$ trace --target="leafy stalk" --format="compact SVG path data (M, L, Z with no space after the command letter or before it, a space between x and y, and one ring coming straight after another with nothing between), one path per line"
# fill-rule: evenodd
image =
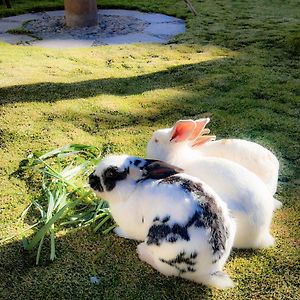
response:
M45 225L41 228L39 230L34 236L30 242L29 242L27 247L26 250L31 250L38 244L41 239L43 239L49 229L50 229L51 225L55 223L58 219L62 217L62 216L65 212L67 208L71 206L71 204L66 204L63 208L58 211Z
M111 220L111 214L106 202L102 200L97 200L92 192L85 184L87 175L97 162L99 158L97 155L99 151L98 147L76 144L70 144L50 151L45 153L33 153L20 163L20 171L41 174L41 192L42 196L32 201L23 212L20 218L24 220L29 211L34 209L39 211L39 219L35 226L43 224L34 234L31 240L23 239L23 245L26 250L31 251L37 247L36 264L39 263L43 245L47 234L50 238L50 260L54 260L56 256L55 237L55 232L65 226L81 227L82 226L92 226L94 233L106 226L101 232L105 234L109 233L116 225L112 225L107 228L106 224Z

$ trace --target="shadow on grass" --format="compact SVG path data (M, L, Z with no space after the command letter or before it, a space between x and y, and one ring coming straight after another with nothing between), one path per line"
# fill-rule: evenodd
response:
M72 124L75 128L79 128L84 131L92 135L105 137L106 134L112 137L111 131L124 129L125 130L131 130L132 134L136 135L141 131L137 126L150 127L154 124L161 127L165 127L167 122L170 126L176 119L185 118L197 118L211 115L210 114L209 103L206 102L196 101L195 97L187 95L180 97L173 97L163 102L161 101L152 103L150 108L137 107L133 110L129 111L113 110L106 108L96 108L92 111L77 111L74 113L67 109L57 112L49 113L46 117L49 122L53 122L60 121ZM139 142L136 136L136 142Z
M80 229L69 233L57 239L57 259L51 263L47 260L49 247L49 241L45 242L45 249L43 249L42 260L40 266L35 266L35 258L34 253L29 254L22 249L21 242L15 242L0 246L0 289L1 299L124 299L211 299L212 291L204 286L175 277L165 277L138 259L136 252L137 242L123 239L116 237L112 234L105 236L91 233L88 229ZM89 281L91 276L96 276L100 280L99 284L93 284Z
M17 241L0 246L0 291L1 299L136 299L145 299L149 300L166 299L182 300L211 299L215 295L216 291L196 283L175 277L166 277L139 260L135 250L138 242L117 237L113 234L105 235L95 234L87 229L75 229L63 235L60 234L56 241L56 251L57 257L54 262L49 262L49 240L45 240L39 267L35 265L35 252L29 253L22 250L21 242ZM289 269L292 274L297 270L296 257L287 259L284 254L278 255L279 249L263 251L245 250L234 250L228 261L232 266L229 272L238 287L232 290L224 291L217 291L218 295L223 295L228 299L235 294L239 299L242 295L250 297L248 287L263 279L263 284L269 285L263 278L275 280L282 286L282 280L289 280L289 273L284 272ZM96 276L99 280L98 284L91 283L91 276ZM290 284L295 284L296 279ZM268 293L268 290L262 292Z
M178 87L195 82L207 77L207 73L215 73L219 70L222 70L223 63L227 62L228 58L224 58L211 61L203 62L195 64L189 64L168 68L167 70L136 76L121 78L108 78L82 81L78 82L64 83L53 83L49 82L24 85L17 85L6 87L0 89L0 103L29 102L33 101L46 102L50 102L71 99L85 98L92 97L103 94L122 96L135 95L152 90Z

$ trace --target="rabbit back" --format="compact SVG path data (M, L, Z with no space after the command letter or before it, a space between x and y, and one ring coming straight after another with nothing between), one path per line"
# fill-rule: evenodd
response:
M270 151L262 146L256 143L244 140L238 139L223 139L221 140L213 141L200 145L202 146L191 148L200 153L204 156L212 156L224 158L235 162L243 166L251 171L257 175L267 186L272 194L272 195L276 193L278 177L279 168L279 164L278 160L274 154Z
M199 178L211 186L227 204L233 215L237 224L237 231L234 246L238 248L264 248L273 245L274 241L269 232L273 211L275 208L274 203L274 199L264 183L253 173L239 165L226 159L207 157L182 166L187 173Z

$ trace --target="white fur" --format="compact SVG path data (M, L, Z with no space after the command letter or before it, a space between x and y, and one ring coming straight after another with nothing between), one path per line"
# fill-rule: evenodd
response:
M154 133L147 147L147 158L158 159L177 166L183 169L185 173L192 175L207 183L227 204L232 213L235 218L237 225L237 230L234 243L234 247L239 248L264 248L274 245L274 238L269 233L273 210L275 209L275 200L266 186L255 174L242 166L236 163L226 159L215 157L202 157L195 151L191 150L190 146L186 143L170 143L167 137L169 133L168 128Z
M139 169L133 165L129 165L128 161L134 158L123 155L121 156L109 156L100 162L93 174L100 178L104 189L102 193L96 192L99 196L108 201L112 215L119 227L115 231L119 236L142 241L138 246L137 251L140 259L146 262L165 275L170 276L179 276L179 270L161 261L162 257L165 260L171 260L182 251L189 253L197 251L196 265L197 271L184 273L180 275L182 277L190 280L219 288L225 288L232 287L233 283L229 276L221 271L230 253L235 233L235 222L231 219L226 205L212 189L198 179L184 174L177 175L201 184L205 194L214 199L228 229L228 236L225 247L225 251L217 262L211 263L215 258L211 247L208 240L209 229L202 228L191 226L189 230L190 240L179 239L173 243L165 241L159 245L153 244L147 244L147 235L156 217L170 216L170 220L171 224L186 224L196 210L197 204L192 193L188 193L178 186L169 184L159 184L160 180L148 179L144 181L137 181L137 174L143 175L141 172L135 172L134 169ZM102 177L103 171L110 165L117 166L122 171L129 167L129 173L126 179L118 181L112 191L106 191ZM134 174L133 178L130 174Z
M192 151L206 157L219 157L233 161L243 166L254 173L266 184L273 196L276 193L278 180L279 166L279 162L275 155L271 151L256 143L240 139L223 139L219 140L207 142L195 147L191 147ZM149 142L148 147L148 153L155 157L161 157L161 155L155 155L156 153L162 151L156 147L154 140L158 140L160 144L169 144L170 136L172 128L167 128L156 131Z
M212 141L201 145L195 148L202 156L215 156L233 161L245 167L254 173L266 184L273 196L276 193L277 187L279 168L279 161L271 151L256 143L240 139L221 139L223 140Z

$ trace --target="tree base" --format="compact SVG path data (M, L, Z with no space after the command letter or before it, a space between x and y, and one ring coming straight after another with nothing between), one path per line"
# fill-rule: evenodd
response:
M65 13L66 23L67 26L72 28L77 27L87 27L94 26L98 24L97 8L96 0L64 0Z

